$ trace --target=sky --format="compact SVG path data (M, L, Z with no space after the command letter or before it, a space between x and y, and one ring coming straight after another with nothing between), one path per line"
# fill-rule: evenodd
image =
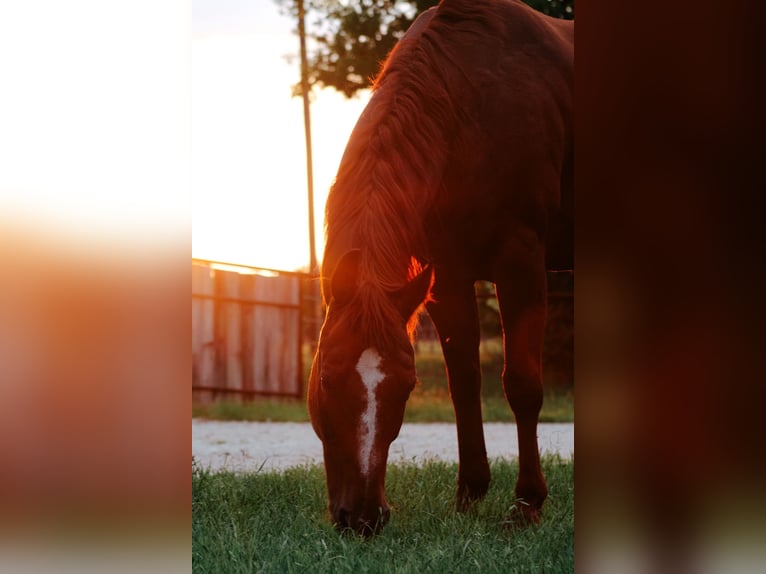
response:
M192 0L191 97L191 123L192 257L285 270L308 267L309 255L306 160L302 99L291 97L291 87L300 80L298 36L292 32L296 25L290 17L281 15L275 0ZM311 104L317 257L321 259L323 244L323 216L325 200L351 131L369 96L366 92L351 101L333 90L315 90Z
M189 205L189 94L188 45L190 14L184 0L113 2L97 0L41 0L33 2L0 2L0 231L14 228L34 236L54 250L67 245L73 248L131 251L136 246L157 242L154 233L176 245L182 236L188 239Z
M15 229L48 248L116 260L137 255L145 247L155 253L159 245L200 258L288 270L309 266L307 190L302 100L291 96L292 86L300 81L296 23L280 13L275 0L136 0L116 3L99 0L0 2L0 232ZM330 89L313 92L312 117L317 255L321 259L324 203L349 135L369 96L351 100Z

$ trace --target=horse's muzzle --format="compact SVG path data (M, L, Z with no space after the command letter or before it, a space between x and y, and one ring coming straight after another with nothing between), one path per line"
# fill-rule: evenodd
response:
M379 507L377 513L372 516L356 515L344 507L340 507L336 511L332 513L332 520L335 527L342 532L353 531L365 538L368 538L379 533L382 528L388 523L390 516L390 509L387 507Z

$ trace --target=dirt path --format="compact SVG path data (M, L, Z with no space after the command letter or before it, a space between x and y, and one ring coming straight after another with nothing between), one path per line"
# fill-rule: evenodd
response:
M318 464L322 462L322 450L321 443L308 423L270 423L209 421L192 419L192 453L197 462L204 468L251 472L259 470L277 470L305 464ZM404 424L398 438L392 443L388 462L434 459L457 462L457 445L455 425L446 423ZM546 424L538 425L539 444L542 453L557 453L566 458L572 457L574 450L574 425L570 423ZM518 455L516 428L515 424L485 423L484 428L489 458L512 458Z

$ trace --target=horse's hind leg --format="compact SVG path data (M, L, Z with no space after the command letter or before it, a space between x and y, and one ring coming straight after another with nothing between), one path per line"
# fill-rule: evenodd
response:
M519 473L515 489L517 502L516 507L525 522L539 523L541 507L547 495L547 487L541 469L537 438L538 419L543 400L542 377L542 353L546 313L546 275L542 263L537 270L517 274L511 279L497 282L496 287L504 334L504 360L503 383L506 397L514 413L517 425L519 448Z
M490 480L490 472L486 451L482 422L481 399L481 375L479 357L479 343L480 339L479 322L473 281L447 282L437 271L432 293L434 301L427 303L428 312L437 329L444 355L448 378L450 394L455 411L458 439L459 461L457 500L457 508L462 511L467 509L473 501L480 499L487 493Z

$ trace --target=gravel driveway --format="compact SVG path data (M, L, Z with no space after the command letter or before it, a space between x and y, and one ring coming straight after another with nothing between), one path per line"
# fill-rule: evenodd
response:
M250 472L259 470L279 470L293 466L322 463L322 446L309 423L226 422L192 419L192 455L203 468ZM403 425L398 438L392 443L389 454L389 462L435 459L457 462L456 426L450 423L409 423ZM570 423L540 423L538 427L538 440L542 453L557 453L566 458L572 457L574 452L574 425ZM499 423L485 423L484 428L487 450L489 458L513 458L519 454L515 424Z

